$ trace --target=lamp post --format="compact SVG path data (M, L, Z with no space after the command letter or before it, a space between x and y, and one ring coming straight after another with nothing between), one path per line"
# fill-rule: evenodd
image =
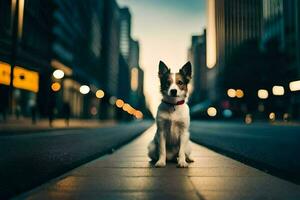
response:
M19 42L22 36L23 23L24 5L25 4L24 0L12 0L12 25L12 29L11 42L12 40L11 49L11 53L10 62L11 68L10 75L9 96L9 113L13 115L13 92L14 88L13 84L14 74L14 68L16 64L16 62L18 51Z

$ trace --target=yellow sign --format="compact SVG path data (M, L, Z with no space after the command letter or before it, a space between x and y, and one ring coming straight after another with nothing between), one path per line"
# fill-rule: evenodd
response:
M9 64L2 62L0 62L0 84L9 85L10 85L10 78L11 68Z
M15 66L14 71L14 78L13 85L14 87L22 89L31 91L36 93L39 89L39 74L36 72L29 70L23 68L18 66Z
M16 88L27 90L37 93L39 89L39 76L38 72L28 70L18 66L14 66L14 77L13 86ZM10 86L10 78L11 68L9 64L8 63L0 62L0 84L6 85Z

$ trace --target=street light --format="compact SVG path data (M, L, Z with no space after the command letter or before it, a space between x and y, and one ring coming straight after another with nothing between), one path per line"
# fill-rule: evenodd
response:
M260 99L267 99L269 95L267 90L263 89L259 89L257 94Z
M138 119L144 118L143 117L143 113L141 111L137 110L134 112L134 116Z
M117 99L116 101L116 105L118 108L122 108L124 104L124 101L121 99Z
M244 93L243 90L239 89L237 89L236 92L236 97L239 98L243 98L244 97Z
M52 83L51 88L54 92L56 92L60 90L61 88L61 84L57 82L53 82L55 83Z
M215 107L209 107L207 110L207 112L208 116L213 117L215 117L217 115L217 111Z
M276 114L273 112L272 111L269 115L269 119L272 121L275 121L276 117Z
M58 79L62 79L64 76L64 72L62 70L58 69L54 71L53 74L54 78Z
M227 91L227 95L231 98L237 97L236 96L236 90L231 88L232 89L228 89Z
M289 87L291 91L299 91L300 89L300 80L296 81L293 81L289 83Z
M24 10L25 0L12 0L11 3L11 17L12 27L11 38L12 44L10 60L11 70L10 76L9 93L9 108L11 115L13 112L14 106L13 99L13 95L14 85L13 87L14 79L14 67L15 67L18 54L18 48L20 40L21 40L23 28L23 24Z
M129 108L130 110L130 105L127 103L125 103L122 108L124 111L128 112Z
M105 94L103 90L97 90L95 95L97 95L95 96L99 99L103 98Z
M90 91L90 87L86 85L82 85L79 89L80 93L83 94L88 94Z
M281 96L284 95L285 91L284 92L284 87L282 86L273 86L272 91L273 95L277 96Z

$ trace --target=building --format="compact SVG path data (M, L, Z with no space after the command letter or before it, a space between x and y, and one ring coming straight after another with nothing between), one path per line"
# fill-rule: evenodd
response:
M189 102L192 104L196 104L205 101L208 97L207 91L208 85L207 86L208 80L207 81L208 77L209 70L206 65L206 30L203 31L205 32L201 35L192 36L191 44L191 48L189 50L188 60L192 62L191 63L193 68L193 77L191 85L192 85L191 91L192 93L191 97Z
M47 109L50 80L48 78L52 72L50 62L52 54L51 45L53 40L52 29L53 20L51 14L54 9L54 5L52 1L44 1L40 0L34 1L21 1L0 1L0 72L1 76L0 81L0 99L1 111L5 113L10 109L11 113L17 116L30 116L37 108L41 116L47 115ZM10 73L13 68L13 81L11 81ZM12 98L10 99L10 93Z
M131 15L129 9L125 7L120 9L120 49L121 55L124 59L127 64L127 69L129 73L129 87L130 91L128 95L128 99L125 99L135 108L141 110L145 108L145 99L143 91L143 86L144 76L143 71L140 67L139 61L139 57L140 51L139 42L133 39L131 35ZM120 79L123 79L125 74L122 73ZM128 87L126 86L122 84L122 87Z
M300 81L300 28L299 24L300 20L300 2L296 0L290 0L288 1L283 1L283 11L284 21L285 27L284 25L285 52L288 58L289 65L287 69L290 73L286 80L286 84L293 81ZM293 116L291 117L300 119L300 99L299 92L295 91L291 91L291 98L287 105L290 105L288 112Z
M263 21L262 32L261 43L261 47L263 51L266 51L267 45L268 42L272 40L276 40L281 51L282 50L283 50L285 46L285 42L284 25L285 27L283 12L283 1L281 0L264 0L263 3Z
M207 65L211 72L212 78L208 78L208 97L221 109L225 109L229 107L235 111L242 114L249 113L259 113L267 116L270 112L275 111L283 115L290 112L299 113L299 111L294 112L299 106L299 101L296 94L289 91L289 82L299 80L299 46L299 3L295 0L283 1L285 0L233 0L231 1L221 0L208 1L207 51ZM272 94L272 89L274 85L285 87L285 94L280 97ZM269 93L267 100L260 100L258 93L259 89L267 90ZM240 93L229 94L231 90Z
M71 111L74 117L93 117L110 118L114 117L114 106L108 103L110 98L118 95L119 83L119 59L120 51L119 47L120 35L120 9L115 1L96 1L91 0L83 1L79 0L71 1L47 0L27 1L19 0L20 4L20 15L24 20L15 20L17 29L15 38L13 32L11 14L13 4L8 1L1 1L0 23L4 25L0 27L0 66L1 74L6 74L5 83L0 82L1 105L8 108L10 62L12 63L12 52L17 52L14 61L17 73L22 75L19 81L20 89L16 84L14 92L14 111L20 107L25 109L21 114L30 115L30 107L39 106L38 112L45 117L49 112L49 105L56 109L59 117L64 102L70 103ZM64 74L63 78L57 79L51 74L56 70L61 70ZM85 94L80 93L80 87L87 84L89 91ZM95 93L101 89L105 95L101 95L100 99L96 98ZM12 51L14 42L17 41L17 51ZM21 2L25 2L23 11ZM21 83L26 83L28 76L28 85ZM18 102L20 98L23 102Z
M222 87L226 81L226 72L229 63L235 50L243 44L249 41L254 41L260 38L262 30L262 9L261 0L246 0L248 1L240 0L229 1L223 0L215 0L215 15L216 37L217 60L216 65L216 69L219 83L217 83L217 87L220 90L217 90L221 96L216 95L218 99L226 96L226 90L228 89Z
M276 113L282 115L285 113L291 113L294 117L299 116L299 109L300 101L296 94L292 92L289 96L289 82L300 79L299 72L299 50L300 52L299 45L299 5L298 1L294 0L285 1L283 0L265 0L263 3L263 32L261 40L261 47L266 57L270 57L275 62L269 61L271 70L272 69L273 85L279 85L285 88L286 94L280 98L276 97L271 98L272 100L272 110L278 111ZM277 74L276 71L280 71Z
M122 55L126 61L128 63L129 63L131 47L131 15L129 9L126 7L120 9L120 50Z
M141 98L143 98L143 71L140 67L139 60L139 42L132 39L130 39L130 55L129 60L130 80L130 90L131 88L130 100L134 106L139 107L141 106L139 101L140 101Z
M207 67L209 68L208 83L208 96L212 103L211 104L221 109L227 109L231 102L233 107L237 104L236 110L246 112L248 108L253 109L257 107L250 97L256 97L256 85L251 83L260 83L254 80L261 78L252 74L256 66L260 66L255 63L260 57L258 46L262 33L262 19L263 15L262 8L262 0L214 0L208 2L207 48ZM232 88L237 89L242 89L242 96L237 103L234 99L230 99L227 95L227 90ZM244 100L250 100L245 103ZM251 81L247 79L252 79Z
M62 85L62 89L56 92L54 98L59 102L68 102L71 108L71 112L74 117L92 117L95 113L91 114L91 110L95 105L94 101L96 100L95 93L98 87L100 89L101 59L101 52L102 44L100 40L102 36L103 22L103 3L100 1L93 5L91 1L76 1L76 5L71 1L61 1L55 0L55 9L53 13L54 22L53 29L54 38L52 46L53 56L51 63L53 68L64 71L65 77L61 80L52 79L53 82L57 82ZM92 91L85 95L81 94L79 91L81 85L86 85L91 86ZM57 104L57 109L61 110L63 104ZM73 12L69 12L71 8Z

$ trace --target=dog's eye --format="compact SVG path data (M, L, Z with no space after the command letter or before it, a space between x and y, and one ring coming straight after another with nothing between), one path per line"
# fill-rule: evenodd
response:
M179 85L183 85L183 82L181 81L177 81L178 86Z

